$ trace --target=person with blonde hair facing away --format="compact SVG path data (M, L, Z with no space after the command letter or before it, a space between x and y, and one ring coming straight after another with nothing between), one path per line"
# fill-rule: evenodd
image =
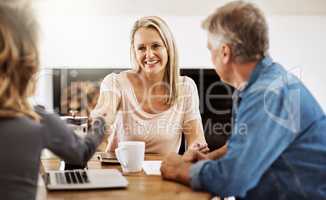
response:
M187 151L183 157L171 153L162 163L161 170L163 178L181 182L190 186L194 189L208 191L214 195L218 195L222 197L235 196L239 199L262 200L277 200L326 199L326 119L325 114L313 96L298 78L286 71L282 66L271 59L268 54L269 41L267 24L264 16L260 10L253 4L241 1L233 1L219 8L203 22L203 27L208 33L208 46L215 69L221 80L231 85L236 89L234 94L233 127L231 136L227 144L227 153L218 159L210 155L204 155L196 151Z
M197 89L193 80L187 77L183 77L179 75L179 71L177 50L173 36L166 23L159 17L151 16L149 17L144 17L136 21L131 32L131 47L130 47L133 69L121 72L119 74L113 73L106 76L101 84L99 100L95 108L91 113L91 117L101 116L105 116L107 124L112 126L108 129L109 136L106 151L114 151L119 141L145 141L145 153L156 153L164 155L170 152L178 152L181 142L182 133L184 133L188 148L199 149L204 152L209 151L205 139L199 109L199 99Z
M68 128L60 118L39 108L33 110L28 102L27 98L33 94L35 86L35 77L39 68L37 40L37 25L28 4L22 4L18 1L8 1L8 3L0 2L0 130L0 158L1 162L0 167L0 193L1 199L8 200L34 200L36 195L39 167L40 169L40 158L42 149L47 148L60 157L68 163L74 165L85 165L91 157L104 136L104 129L105 121L101 118L94 119L93 125L88 134L84 139L80 139L74 134L73 130Z

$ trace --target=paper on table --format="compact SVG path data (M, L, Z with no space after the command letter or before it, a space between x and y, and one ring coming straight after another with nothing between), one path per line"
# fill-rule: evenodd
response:
M160 169L161 163L163 161L157 160L153 160L149 161L144 161L143 164L143 169L146 175L161 175Z

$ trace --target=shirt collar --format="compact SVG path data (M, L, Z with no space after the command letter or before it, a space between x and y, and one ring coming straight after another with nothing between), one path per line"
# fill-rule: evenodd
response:
M255 82L263 71L273 63L273 59L268 56L263 58L257 63L257 64L255 68L250 76L249 80L243 84L240 88L240 89L237 90L237 95L238 93L239 97L242 97L244 92L245 91Z

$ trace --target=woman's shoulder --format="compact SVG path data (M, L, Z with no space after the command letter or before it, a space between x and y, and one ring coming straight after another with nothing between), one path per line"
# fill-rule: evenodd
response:
M108 74L104 77L103 81L114 80L116 80L120 78L123 72L124 72L126 71L122 71L120 72L112 72Z
M179 82L181 87L181 89L185 90L197 88L195 81L191 78L187 76L180 76Z
M134 70L126 70L122 72L121 72L124 77L128 78L128 80L139 80L140 77L138 72Z
M113 81L111 80L118 81L124 81L124 79L127 75L128 77L131 76L135 76L135 74L138 74L133 70L122 70L124 71L117 72L113 72L109 74L104 77L103 82L108 81Z
M129 73L130 70L123 70L125 71L117 72L113 72L105 76L102 82L101 87L102 89L116 87L121 87L125 82L125 80L124 79L126 74Z
M4 118L0 118L0 124L1 130L5 133L9 131L11 131L11 133L18 133L23 131L25 136L28 133L37 132L40 128L40 123L26 116L20 116L16 117L12 117Z

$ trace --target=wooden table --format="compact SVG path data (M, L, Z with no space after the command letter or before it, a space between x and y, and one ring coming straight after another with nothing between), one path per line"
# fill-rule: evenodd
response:
M143 199L154 200L162 200L164 199L171 200L175 199L180 200L206 200L211 198L210 193L200 192L193 192L189 187L175 182L164 180L159 176L150 176L146 175L142 172L134 174L124 175L127 179L129 183L127 189L114 189L79 191L48 191L47 196L47 200L84 200L88 199L93 200L99 200L103 199L108 200L110 199L115 200L124 199L129 200L127 199L139 200ZM117 169L121 171L120 165L115 164L107 164L103 165L95 158L88 162L88 167L91 169L96 169L100 168L104 169L113 168ZM43 159L42 163L45 169L50 170L58 169L59 165L59 159ZM163 158L158 155L146 155L144 160L160 160Z

